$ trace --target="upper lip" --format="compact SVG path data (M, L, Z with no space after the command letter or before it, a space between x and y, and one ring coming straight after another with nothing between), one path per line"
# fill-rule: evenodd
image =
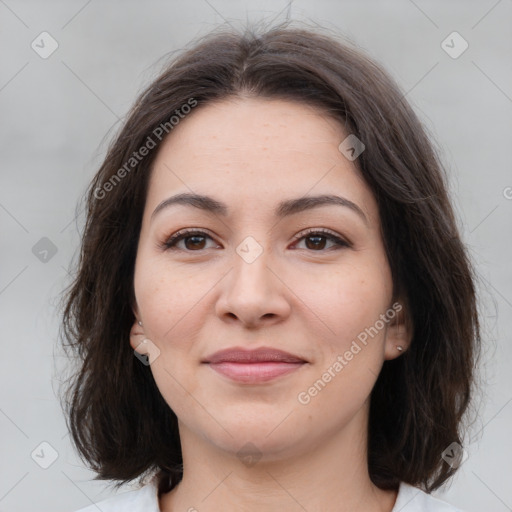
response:
M203 362L213 364L224 362L249 363L260 362L275 362L298 363L308 362L302 358L278 349L266 347L261 347L257 349L250 350L239 347L233 347L216 352L206 358Z

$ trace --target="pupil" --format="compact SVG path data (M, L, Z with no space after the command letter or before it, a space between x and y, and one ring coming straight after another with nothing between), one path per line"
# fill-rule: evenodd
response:
M309 249L313 248L314 249L319 249L317 248L323 249L325 246L325 237L321 236L311 236L306 239L306 244ZM316 240L311 247L309 243L307 242L311 240ZM319 239L321 242L323 239L323 243L318 243Z
M311 236L306 239L306 246L310 249L323 249L325 246L326 238L322 236ZM197 248L201 249L204 244L204 236L189 236L185 241L185 245L189 248ZM309 242L314 241L311 243Z
M200 246L204 244L204 237L200 236L189 236L185 241L187 248L191 248L188 246L192 245L193 247L192 248L201 248L203 247L198 247L198 245Z

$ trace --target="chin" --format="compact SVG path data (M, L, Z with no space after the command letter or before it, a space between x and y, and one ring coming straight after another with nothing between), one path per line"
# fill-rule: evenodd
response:
M207 431L203 431L203 436L209 439L209 441L225 451L237 454L241 450L245 448L251 452L251 445L255 451L259 452L260 456L264 454L272 459L274 455L288 451L300 441L301 436L300 427L285 420L286 414L281 413L250 418L245 417L229 418L225 417L219 418L219 422L224 428L219 428L212 431L210 427Z

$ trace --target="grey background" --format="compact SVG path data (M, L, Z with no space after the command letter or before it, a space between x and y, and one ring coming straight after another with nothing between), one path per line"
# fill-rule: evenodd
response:
M480 368L483 390L479 400L480 412L466 443L468 457L450 484L436 494L469 512L512 510L512 465L510 431L512 423L511 329L512 307L512 188L511 158L512 134L512 1L330 1L242 1L214 0L166 1L30 1L0 0L0 46L1 172L0 205L1 240L0 295L2 345L0 417L0 512L33 510L58 512L78 509L113 493L104 483L91 481L93 474L85 469L72 449L55 391L63 375L64 361L56 343L59 321L56 305L60 292L69 281L67 270L77 251L83 215L75 216L75 205L105 154L106 144L142 87L158 74L165 53L180 49L193 38L228 20L239 27L239 21L269 19L309 20L345 35L370 53L394 76L434 137L450 173L451 187L463 237L479 272L485 354ZM444 51L440 43L455 30L469 43L469 48L455 60ZM48 31L60 46L44 60L30 46L42 31ZM35 460L50 463L53 448L59 457L44 470L30 456L36 448Z

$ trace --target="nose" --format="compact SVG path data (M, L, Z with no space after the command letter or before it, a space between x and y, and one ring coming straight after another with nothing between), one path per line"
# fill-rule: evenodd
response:
M233 268L223 281L223 287L216 305L216 315L225 321L234 322L241 322L246 328L255 328L280 322L289 316L291 308L288 298L289 291L284 281L277 271L265 251L251 263L245 260L235 252L233 258Z

